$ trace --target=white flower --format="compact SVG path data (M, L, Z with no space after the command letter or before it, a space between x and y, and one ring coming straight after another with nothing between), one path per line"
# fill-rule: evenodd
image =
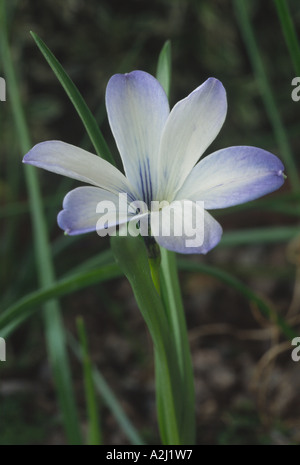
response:
M231 147L217 151L197 162L218 134L224 122L227 110L226 92L218 79L210 78L184 99L178 102L170 112L167 97L159 82L146 72L134 71L128 74L118 74L111 77L106 89L106 105L110 126L122 159L125 176L117 169L99 157L74 146L58 141L49 141L38 144L24 156L23 162L94 185L76 188L67 194L63 203L63 209L58 216L58 225L70 235L94 231L99 218L96 209L99 202L110 200L118 210L120 193L127 193L129 203L137 200L145 202L150 209L151 201L161 201L174 202L174 215L182 222L192 221L190 217L182 217L181 202L190 200L197 210L197 201L204 201L204 239L201 246L186 247L187 234L175 235L172 228L169 237L158 233L154 237L158 244L168 249L183 253L206 253L221 241L222 227L206 210L223 208L247 202L278 189L284 183L283 164L275 155L256 147L242 146ZM137 212L128 212L126 205L123 211L118 211L119 216L118 223L134 216ZM163 211L158 214L149 213L153 231L158 231L156 223ZM116 220L113 214L108 227L115 226ZM185 223L183 231L189 231L190 225Z

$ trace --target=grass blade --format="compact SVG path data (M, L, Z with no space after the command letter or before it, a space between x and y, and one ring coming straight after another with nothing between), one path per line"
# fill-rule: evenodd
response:
M282 30L290 55L294 68L296 76L300 76L300 52L299 43L296 32L289 10L287 2L284 0L275 0L275 4L280 21Z
M279 111L275 102L275 99L271 89L270 83L267 77L262 59L255 39L255 35L252 28L248 13L247 2L237 0L233 0L233 3L238 21L238 24L247 49L252 66L254 74L257 80L261 95L268 117L273 128L274 134L280 151L280 155L283 159L286 166L287 172L293 191L299 192L300 188L299 178L296 164L295 164L289 142L283 125Z
M87 336L84 323L82 317L78 317L76 321L82 355L82 360L84 375L85 394L89 424L88 441L89 445L102 445L102 436L100 427L99 416L98 417L99 411L98 404L94 387L93 375L92 371L92 367L90 358L88 348Z
M47 61L52 70L60 82L75 108L82 121L91 140L98 155L114 165L115 163L105 140L95 119L79 91L64 69L46 45L35 33L31 31L31 34L37 45Z
M224 271L214 267L207 265L192 262L185 259L179 259L178 262L179 268L184 271L202 273L212 276L241 293L248 301L254 303L263 315L278 326L281 331L288 339L292 339L297 336L296 331L286 322L284 318L276 313L265 301L239 280L235 277Z
M44 318L47 346L59 401L63 416L63 420L68 439L73 444L81 444L81 435L73 390L72 386L70 369L65 344L65 337L58 302L53 300L44 305ZM47 234L47 227L43 211L39 186L35 170L28 165L25 170L26 180L30 201L38 275L41 286L51 285L54 280L54 274ZM31 143L22 104L9 45L5 17L6 19L5 3L3 0L0 4L0 28L3 63L8 83L11 106L21 151L24 155L31 147Z
M121 271L115 263L113 263L92 271L82 272L67 278L55 282L42 289L33 292L20 299L0 314L0 326L1 334L6 331L6 327L15 321L19 321L19 323L25 320L39 309L41 305L51 299L63 296L91 285L104 281L118 277L122 275Z
M137 445L145 445L142 439L126 415L121 405L114 394L112 390L107 383L100 371L93 365L92 367L93 377L96 389L107 406L110 409L121 428L132 444ZM68 335L69 344L72 350L78 359L82 361L82 355L79 344L70 332Z
M171 44L170 40L167 40L164 45L159 55L157 67L156 77L161 84L165 91L168 98L170 94L171 76Z
M224 233L219 246L222 247L234 246L252 244L268 244L282 242L286 242L300 235L300 226L283 226L281 227L275 227L257 228L235 231L228 232Z

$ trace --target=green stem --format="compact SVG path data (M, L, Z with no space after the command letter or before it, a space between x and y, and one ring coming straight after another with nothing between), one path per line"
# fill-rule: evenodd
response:
M174 350L178 366L179 374L177 381L181 398L177 406L179 418L180 436L183 444L194 444L195 438L195 398L193 372L186 325L180 290L180 284L178 278L176 260L175 254L166 250L161 247L161 252L162 262L160 275L162 287L162 296L165 310L168 321L169 331L172 336ZM171 77L171 44L168 40L164 45L159 56L156 76L165 90L168 97L170 93ZM158 370L157 389L158 394L163 389ZM152 273L153 282L155 282L156 275Z
M176 355L179 365L181 380L181 391L185 398L185 402L181 404L180 420L181 430L181 435L184 439L184 444L193 444L195 440L195 403L194 380L191 356L188 338L188 335L178 276L176 257L175 253L161 247L161 254L162 260L161 267L162 291L164 304L167 314L170 330L174 336L175 343Z
M142 239L129 236L125 237L111 237L112 250L118 263L131 285L138 305L151 335L154 344L156 380L157 407L160 430L163 443L175 445L185 444L185 435L180 424L183 410L186 401L181 390L181 377L174 340L174 336L170 329L169 323L161 300L153 284L150 271L146 247Z
M149 258L148 260L150 269L151 277L154 285L159 295L161 295L160 276L160 260Z

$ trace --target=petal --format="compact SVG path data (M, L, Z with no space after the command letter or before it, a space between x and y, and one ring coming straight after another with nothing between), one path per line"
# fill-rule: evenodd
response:
M197 161L206 149L213 141L219 132L224 122L227 110L227 102L225 90L221 82L214 78L210 78L183 100L179 101L171 111L163 132L160 150L160 156L161 166L160 171L161 175L160 186L166 186L160 194L160 198L164 198L167 200L173 200L175 192L180 188L189 173Z
M160 83L150 74L140 71L134 71L128 74L115 74L109 81L106 92L106 104L109 122L122 159L126 176L139 193L141 199L149 203L154 192L157 188L157 177L159 145L162 131L169 112L169 106L167 97Z
M128 221L133 214L128 209L127 194L122 194L122 199L117 195L100 188L87 186L83 186L70 191L65 197L63 203L63 209L58 215L58 224L68 235L75 235L112 227ZM99 223L103 213L106 215L107 223L104 227L103 221ZM101 209L99 207L99 202L102 202Z
M132 188L128 181L122 173L112 165L98 156L90 153L78 147L59 141L46 141L36 145L23 157L23 162L29 164L45 169L49 171L95 185L116 193L121 192L132 192Z
M256 199L277 189L283 184L284 180L283 173L284 167L281 161L274 155L264 150L255 147L243 146L237 146L220 150L208 156L199 162L194 168L177 194L177 198L185 198L193 200L203 200L205 204L205 209L214 209L223 208L239 204Z
M222 235L222 229L220 225L203 207L203 202L176 201L159 211L151 212L151 232L158 244L169 250L185 254L198 253L205 254L219 243Z

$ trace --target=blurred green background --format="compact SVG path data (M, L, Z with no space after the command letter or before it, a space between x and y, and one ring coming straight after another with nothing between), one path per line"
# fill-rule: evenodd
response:
M42 38L70 75L97 119L114 155L118 156L106 118L104 99L106 83L112 74L139 69L155 74L159 52L167 38L172 41L172 70L171 105L183 98L210 76L220 79L225 87L228 99L228 116L220 134L208 151L232 145L253 145L269 150L284 160L265 102L260 80L255 71L243 34L243 26L234 2L227 0L155 0L151 2L140 0L70 0L14 1L6 2L9 42L25 113L33 144L50 139L58 139L93 151L81 122L68 98L29 34L30 29ZM206 274L188 273L181 271L181 280L196 377L198 444L287 444L300 442L299 366L291 360L291 346L274 325L260 314L255 306L233 288ZM127 282L123 278L75 292L61 299L64 324L70 334L77 336L75 320L78 315L84 316L92 360L102 372L130 420L148 443L158 444L158 433L156 423L151 343ZM207 256L191 257L191 262L209 264L235 275L266 301L296 329L299 322L299 246L296 239L299 220L299 196L289 198L289 178L280 192L267 197L269 204L256 203L254 208L239 208L217 214L228 238ZM67 443L49 364L42 320L38 311L7 338L7 361L0 364L0 444L58 444ZM1 156L0 161L0 262L1 312L38 286L28 199L18 135L13 121L10 103L12 97L7 81L7 101L0 103ZM297 167L300 147L299 130L300 103L291 99L291 82L295 74L273 1L239 0L247 5L248 16L276 105L284 125L286 136ZM65 237L55 222L64 196L77 182L49 173L38 172L57 277L61 277L109 247L108 239L91 234L74 239ZM128 438L109 409L100 401L99 413L105 444L128 444ZM73 382L82 432L87 428L83 393L82 366L70 350ZM272 240L249 233L245 242L238 231L268 227L277 236ZM300 6L298 0L290 0L288 4L297 31L300 26ZM6 77L0 59L0 76Z

